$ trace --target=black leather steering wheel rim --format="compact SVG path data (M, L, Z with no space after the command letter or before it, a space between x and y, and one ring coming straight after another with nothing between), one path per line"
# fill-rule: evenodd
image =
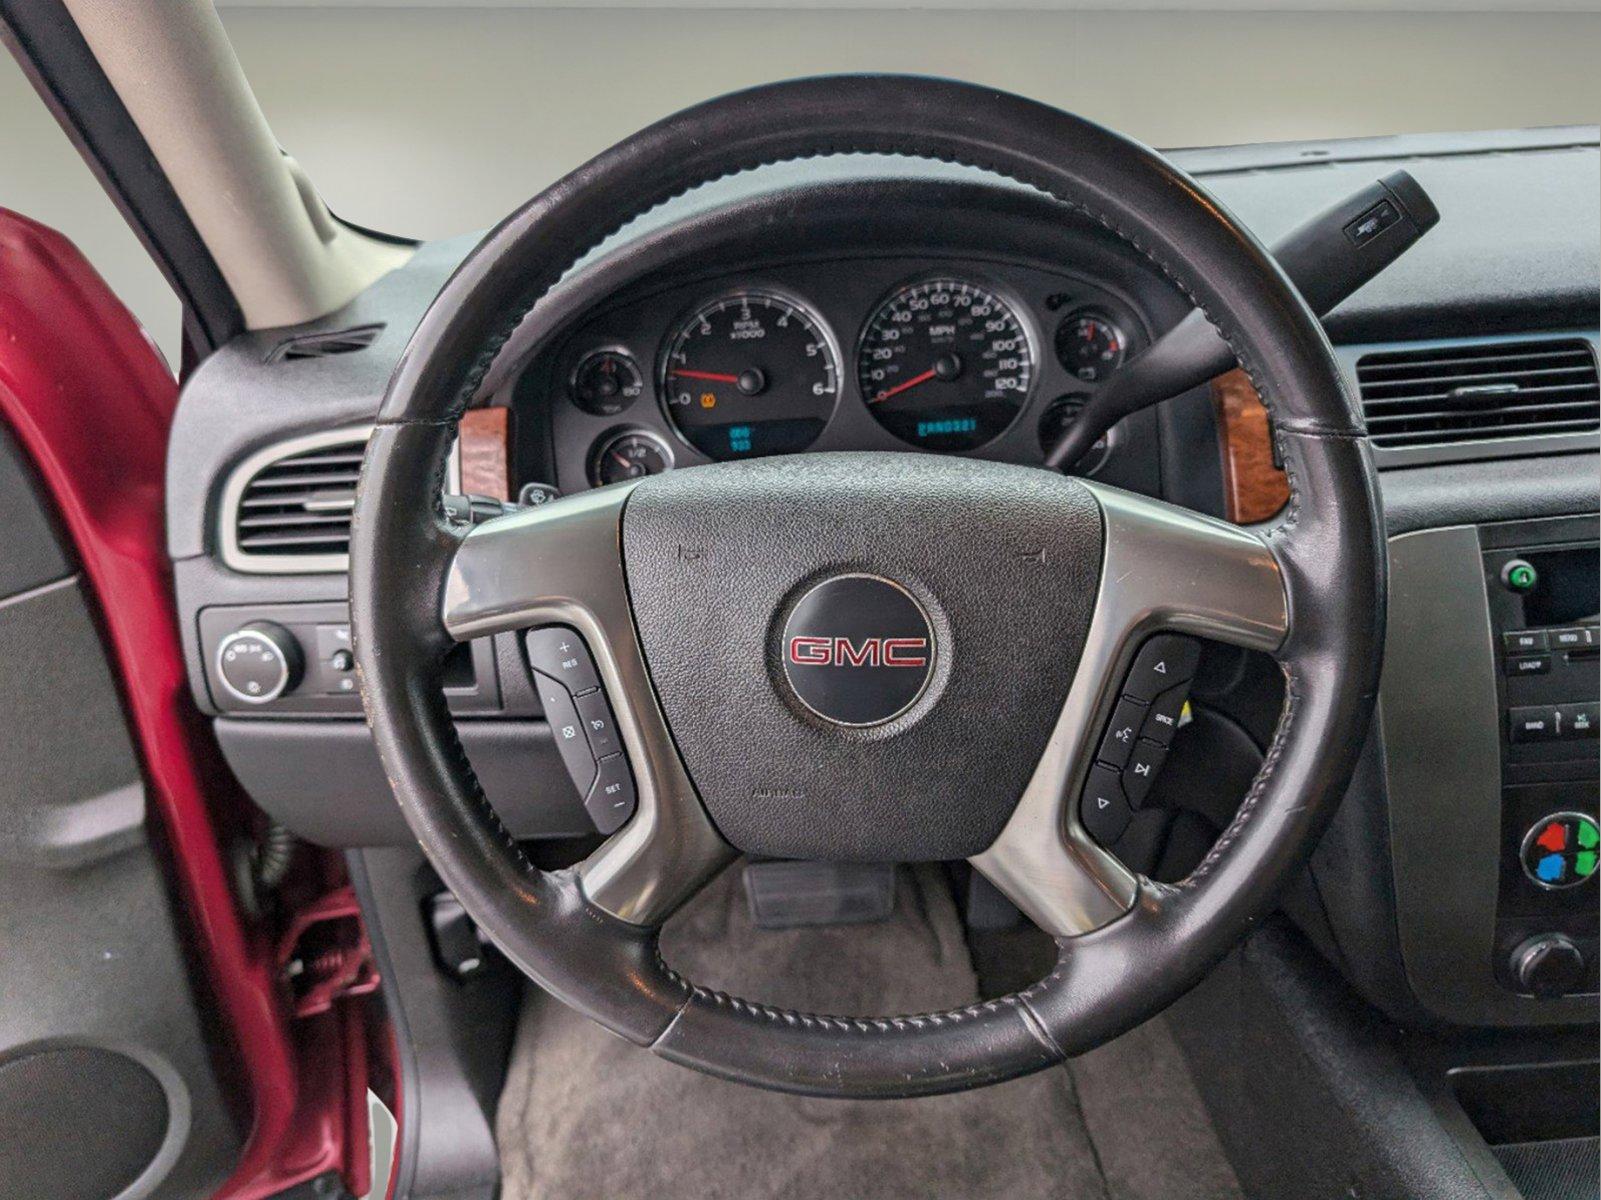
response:
M425 316L392 378L363 467L350 554L352 618L360 683L377 746L405 816L444 881L512 962L549 991L619 1034L666 1057L730 1079L816 1095L907 1096L976 1087L1040 1068L1109 1040L1159 1011L1203 976L1268 911L1289 874L1305 860L1348 782L1372 712L1382 641L1384 542L1365 432L1319 325L1262 247L1194 183L1149 150L1081 119L1008 94L943 80L856 75L777 84L714 100L649 127L558 182L493 231L455 274ZM1062 943L1056 970L1025 992L955 1011L871 1020L793 1013L697 988L661 962L653 928L621 920L589 902L576 872L538 872L498 823L458 745L440 687L440 665L453 640L441 624L441 598L462 536L429 500L437 496L455 423L517 323L576 261L632 218L690 188L743 169L847 151L910 155L976 166L1026 183L1087 214L1135 248L1204 310L1234 349L1271 412L1292 495L1284 514L1260 534L1281 572L1289 612L1288 633L1274 653L1286 672L1286 708L1262 769L1234 821L1193 876L1175 887L1142 880L1126 917Z

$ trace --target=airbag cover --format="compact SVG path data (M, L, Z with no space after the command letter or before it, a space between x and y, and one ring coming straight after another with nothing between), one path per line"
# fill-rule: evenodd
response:
M1033 772L1071 683L1093 612L1102 558L1102 517L1090 492L1075 480L1036 469L965 459L890 453L800 455L699 467L646 480L630 495L623 520L623 548L631 599L648 667L685 765L722 834L746 853L787 858L884 861L956 859L979 853L997 837ZM842 618L838 655L816 621L790 664L798 676L822 659L869 677L887 654L910 663L922 655L900 605L886 602L902 589L928 618L928 676L904 712L891 702L880 719L830 721L796 695L785 661L795 608L824 580L852 575L887 581L892 589L857 588L870 607ZM884 631L874 629L873 595L882 597Z

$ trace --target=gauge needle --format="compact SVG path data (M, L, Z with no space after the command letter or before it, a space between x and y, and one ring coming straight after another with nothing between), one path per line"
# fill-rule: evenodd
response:
M922 373L879 393L871 402L879 403L909 389L935 378L937 373L933 367Z
M740 376L733 374L717 373L684 369L674 369L668 373L674 377L706 381L737 384Z

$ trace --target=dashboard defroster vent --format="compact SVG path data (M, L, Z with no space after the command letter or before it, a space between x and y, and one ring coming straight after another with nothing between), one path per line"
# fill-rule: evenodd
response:
M235 569L279 573L346 570L352 511L369 428L330 431L276 445L243 462L231 478L223 500L224 559Z
M1490 340L1453 344L1438 343L1365 354L1357 361L1356 372L1370 437L1376 447L1399 449L1448 445L1487 440L1591 432L1601 428L1601 404L1595 352L1584 338L1540 338L1523 340Z
M380 324L308 335L289 339L276 345L268 354L267 361L273 363L322 358L351 353L365 349L372 344L384 327Z

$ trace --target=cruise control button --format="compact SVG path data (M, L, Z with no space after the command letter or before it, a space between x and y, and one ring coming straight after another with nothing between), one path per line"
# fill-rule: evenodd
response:
M1148 703L1156 696L1180 683L1188 682L1194 676L1200 653L1199 643L1190 638L1174 635L1158 635L1145 643L1138 653L1123 691L1126 696Z
M604 692L597 690L576 698L576 707L592 752L598 760L619 752L622 748L612 712Z
M1188 695L1188 684L1181 685L1159 695L1152 704L1144 725L1140 732L1141 736L1165 747L1169 746L1177 729Z
M580 795L588 794L596 774L596 765L578 713L572 698L561 684L548 676L536 671L534 675L536 688L560 756Z
M1508 654L1519 654L1542 651L1548 648L1547 633L1542 630L1508 632L1503 635L1504 647Z
M1082 797L1081 808L1081 821L1088 833L1103 846L1110 846L1125 830L1132 815L1125 797L1118 772L1106 767L1098 765L1091 768Z
M600 760L594 783L585 800L585 806L598 832L608 835L622 826L634 812L636 801L635 784L625 756L617 754Z
M1168 753L1167 747L1142 738L1137 744L1122 777L1123 790L1131 807L1137 809L1142 806Z
M1513 707L1509 712L1509 731L1512 742L1524 743L1551 740L1557 737L1557 710L1552 706Z
M1508 657L1505 666L1506 674L1511 677L1546 674L1550 671L1551 659L1547 653L1521 657Z
M1097 757L1101 761L1115 767L1121 767L1127 762L1146 717L1147 707L1124 696L1118 703L1102 741Z
M535 671L541 672L560 682L574 696L599 687L599 681L592 659L580 636L571 629L554 626L530 631L526 636L526 650L530 664Z

